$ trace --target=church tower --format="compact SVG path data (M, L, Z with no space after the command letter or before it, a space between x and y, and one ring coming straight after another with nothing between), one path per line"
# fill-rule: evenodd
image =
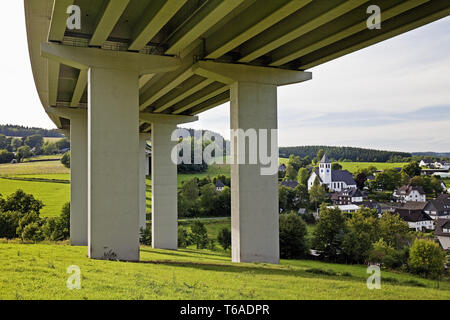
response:
M319 166L319 174L321 179L324 184L330 185L331 183L331 164L327 156L325 154L321 160L320 159Z

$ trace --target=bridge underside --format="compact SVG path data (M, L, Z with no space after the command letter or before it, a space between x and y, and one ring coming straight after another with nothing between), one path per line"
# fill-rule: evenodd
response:
M195 115L231 100L232 128L276 129L276 86L306 81L312 77L305 70L432 22L450 14L450 2L446 0L380 0L376 3L381 9L381 29L368 29L366 23L368 18L367 9L373 2L365 0L284 0L270 1L248 0L169 0L138 1L125 0L24 0L30 54L36 86L43 106L58 128L71 132L73 165L72 172L73 244L89 244L91 257L104 258L113 253L123 260L138 260L138 226L143 224L143 195L142 170L143 141L151 134L153 158L152 180L153 186L153 246L163 248L176 249L176 166L170 163L170 133L178 123L195 121ZM278 261L278 207L270 204L277 203L277 179L266 180L247 165L233 165L232 209L233 261ZM67 9L72 4L81 8L81 30L66 29ZM251 199L262 199L257 205ZM253 188L265 184L268 188Z

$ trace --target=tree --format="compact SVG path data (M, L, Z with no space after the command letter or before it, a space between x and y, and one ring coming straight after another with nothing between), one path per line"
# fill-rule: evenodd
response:
M323 149L319 149L316 156L316 163L320 162L320 161L323 157L325 153Z
M379 228L378 233L379 237L384 239L388 245L396 249L400 249L410 241L411 237L409 227L407 223L397 214L393 214L386 211L378 221Z
M401 176L399 172L398 172L394 169L389 169L382 172L381 172L376 175L375 180L371 183L375 184L373 186L374 189L388 190L392 191L399 187L401 184Z
M325 204L320 207L319 219L313 234L312 243L312 247L320 252L320 255L326 259L336 261L342 253L342 242L346 232L347 232L346 227L345 218L341 211L337 208L327 208Z
M0 150L2 149L6 149L8 144L7 143L7 137L5 135L1 134L0 135Z
M287 164L286 169L285 180L294 181L297 179L297 172L293 166L289 164Z
M42 153L46 155L51 155L57 153L58 149L56 145L56 143L53 143L49 141L46 141L43 145L41 149Z
M14 138L12 139L10 144L14 151L15 150L19 150L17 149L23 145L22 139L18 138Z
M416 239L413 243L410 249L410 253L409 266L412 272L423 275L438 279L440 275L444 272L444 268L446 260L445 252L441 249L439 245L433 241L424 239Z
M141 227L140 230L140 240L139 238L140 243L144 245L151 246L152 244L152 231L151 227L147 226L145 228Z
M309 191L310 201L314 203L317 210L318 203L319 203L323 202L325 198L326 192L324 188L320 183L317 177L316 178L313 185Z
M372 247L372 243L378 239L378 220L376 211L365 208L362 208L353 214L351 218L346 221L346 225L348 232L345 234L342 245L348 261L356 263L364 263L368 257Z
M39 148L43 145L44 141L42 136L38 134L36 134L34 135L28 136L25 140L25 145L27 145L31 148Z
M331 168L333 170L342 170L342 165L337 162L333 162L335 163L332 163Z
M419 176L421 173L421 169L418 163L416 162L411 162L407 164L402 168L402 172L406 173L409 177Z
M215 215L214 209L215 210L218 193L215 186L211 183L210 183L206 185L205 185L200 188L200 194L199 200L200 210L204 216L212 215Z
M307 169L305 168L300 168L297 175L297 182L302 185L307 186L307 183L309 178L309 174Z
M70 142L67 138L63 138L56 141L55 144L57 148L57 150L61 150L63 149L70 148Z
M40 226L37 222L32 222L25 227L21 235L22 240L26 240L36 242L42 241L44 239L44 235L42 233Z
M5 150L0 150L0 163L10 163L14 158L14 154Z
M34 198L34 196L30 194L26 194L23 190L19 189L14 193L7 197L7 199L3 201L0 201L0 212L15 211L19 212L24 215L30 213L35 213L39 216L40 211L44 206L42 202Z
M185 248L190 245L189 235L187 230L185 228L181 227L179 228L178 229L178 247L181 248Z
M196 219L193 223L191 227L191 239L193 244L195 244L197 249L205 249L208 244L208 236L207 231L204 225L200 220Z
M357 187L362 190L364 188L367 177L365 173L363 172L361 172L357 174L354 180L355 180Z
M70 157L71 159L70 151L67 152L62 156L60 162L61 160L61 162L66 168L70 168Z
M231 233L229 229L225 227L220 230L217 239L218 239L218 243L222 246L224 250L226 250L231 247Z
M31 150L29 146L22 146L17 149L17 158L22 161L23 159L31 157L31 154L32 156Z
M280 257L286 259L291 259L302 258L307 256L309 249L307 243L306 237L307 233L306 224L299 216L293 213L287 214L281 214L279 220L279 230L280 252Z

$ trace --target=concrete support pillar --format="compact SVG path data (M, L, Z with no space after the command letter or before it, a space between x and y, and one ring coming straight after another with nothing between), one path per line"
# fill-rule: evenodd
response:
M145 229L146 227L146 208L147 210L146 201L146 179L148 168L148 162L146 150L147 141L150 135L146 133L141 133L139 136L139 171L140 169L139 176L139 195L140 199L139 202L140 206L139 223L139 227Z
M172 133L176 128L176 123L153 122L151 134L152 148L152 169L151 173L152 177L152 244L153 248L168 249L177 249L177 214L177 165L172 161L171 156L172 149L177 143L170 140Z
M261 175L261 166L259 156L256 164L248 164L249 145L242 147L236 143L231 143L234 150L235 160L231 167L231 203L232 237L232 262L254 262L279 263L279 219L277 174L271 175ZM270 151L270 129L277 129L277 85L245 82L235 82L230 86L231 110L231 129L255 129L258 134L260 129L268 129L267 151ZM237 160L243 151L247 156L246 164L237 164Z
M87 135L87 113L72 115L70 122L71 158L71 195L70 230L70 243L74 246L88 246L88 199L88 190L87 153L87 146L88 142Z
M139 261L139 130L139 99L138 72L124 69L107 69L95 67L89 69L88 82L88 127L89 131L88 140L88 233L89 257L99 259L115 259L131 261Z

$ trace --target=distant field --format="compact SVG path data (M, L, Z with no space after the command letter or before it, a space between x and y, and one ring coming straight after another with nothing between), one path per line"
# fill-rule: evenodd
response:
M30 162L15 164L0 164L0 176L5 175L9 175L9 176L13 175L36 174L57 174L70 173L70 170L66 168L62 165L60 161L45 161L41 162Z
M39 160L48 160L61 159L62 155L61 154L58 154L54 155L44 155L28 158L24 159L23 163L24 162L31 162Z
M347 170L353 173L363 168L367 168L371 166L375 167L379 170L384 170L392 168L401 168L408 163L386 163L364 162L338 162L342 165L343 169L343 170Z
M342 165L343 169L343 170L347 170L353 173L357 171L362 168L367 168L371 166L375 166L378 170L384 170L386 169L399 167L400 168L401 168L408 163L390 163L368 162L338 162ZM279 158L279 163L282 164L287 164L289 159L287 158Z
M282 260L280 265L273 265L258 263L231 263L230 252L186 249L176 251L158 250L145 246L141 246L141 262L137 263L87 259L87 247L73 247L65 245L45 244L27 245L1 241L0 246L0 281L2 288L0 292L0 299L78 299L82 300L105 299L190 299L194 300L211 299L229 300L240 299L279 299L283 300L296 299L364 299L368 300L385 299L437 299L450 300L450 282L446 279L440 283L440 289L436 289L436 282L411 275L385 271L381 272L381 290L369 290L366 285L368 275L366 266L356 265L344 265L305 260ZM79 266L82 275L81 290L67 290L66 283L68 278L67 269L71 265Z

